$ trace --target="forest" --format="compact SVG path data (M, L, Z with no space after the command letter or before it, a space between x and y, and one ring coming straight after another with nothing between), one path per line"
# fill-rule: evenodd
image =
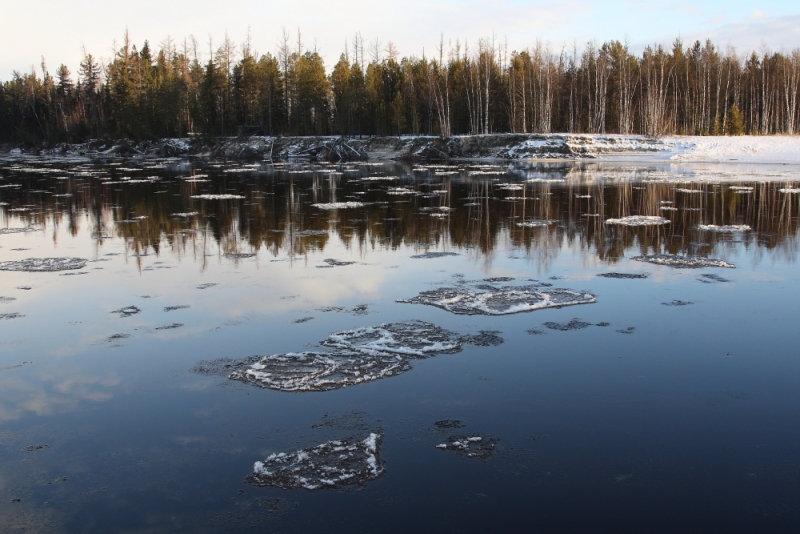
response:
M193 37L177 43L167 38L156 50L146 40L138 49L126 35L106 62L85 51L76 74L62 64L51 74L43 58L39 68L26 73L14 72L10 80L0 83L0 141L22 143L82 142L89 139L112 138L148 139L191 136L302 135L391 136L508 133L609 133L659 135L741 135L796 134L800 125L800 48L789 52L751 51L740 56L731 47L723 51L708 40L686 46L677 38L671 48L653 44L637 55L619 40L559 48L540 42L522 51L512 51L496 38L483 38L474 43L442 41L434 52L400 58L393 43L365 42L359 33L347 44L335 65L328 69L318 51L304 46L302 36L284 32L275 53L258 54L247 40L239 46L226 37L221 45L204 52Z

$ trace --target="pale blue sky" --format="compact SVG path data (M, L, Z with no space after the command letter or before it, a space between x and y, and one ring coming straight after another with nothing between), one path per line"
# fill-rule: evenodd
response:
M121 2L114 0L34 0L30 3L14 0L0 0L0 79L7 80L13 70L25 71L39 64L43 54L51 73L63 61L75 72L83 48L102 59L111 57L114 39L119 42L127 26L136 45L147 39L156 45L168 36L179 42L193 33L206 53L210 36L216 48L227 33L238 44L244 40L250 27L252 45L260 52L274 51L284 26L295 36L298 26L308 47L316 46L330 67L344 49L344 42L360 31L366 41L394 42L401 55L432 53L440 38L473 42L479 38L495 34L499 42L508 41L509 51L530 46L539 38L557 49L576 42L580 45L588 40L627 39L636 51L651 42L670 43L680 34L686 42L709 37L722 47L733 45L739 52L766 47L773 50L800 48L800 3L783 1L663 0L552 1L548 0L352 0L344 3L327 0L223 0L141 0Z

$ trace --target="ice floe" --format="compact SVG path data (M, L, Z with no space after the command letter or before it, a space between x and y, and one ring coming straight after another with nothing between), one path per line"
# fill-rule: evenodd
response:
M613 218L605 220L605 224L609 224L625 226L652 226L670 224L669 220L663 217L657 216L646 216L637 215L633 216L627 216L620 218Z
M546 322L542 325L551 330L565 331L569 331L583 329L593 325L592 324L580 320L575 318L566 323Z
M300 237L319 236L328 235L328 231L322 230L303 230L305 231L295 232L293 235L296 237Z
M456 435L448 437L444 442L436 445L437 448L454 452L465 457L487 460L496 452L496 445L499 439L495 437L482 435Z
M515 224L519 227L548 227L546 226L559 222L556 220L543 220L534 219L526 221L517 223Z
M596 299L593 294L565 289L554 289L539 291L540 286L518 286L497 287L480 285L473 290L466 287L450 288L441 288L421 292L418 296L408 299L401 299L396 302L431 305L459 315L502 315L533 311L548 308L559 308L565 306L594 303Z
M432 259L444 257L449 256L457 256L460 254L453 252L427 252L411 256L412 259Z
M596 276L607 278L618 279L645 279L649 277L649 273L627 273L611 272L606 273L600 273Z
M30 232L40 230L40 228L28 227L22 227L18 228L4 228L0 229L0 235L8 234L21 233Z
M327 265L317 266L319 268L326 268L342 266L346 266L355 264L357 262L349 261L341 261L329 258L322 261Z
M711 224L713 225L698 225L697 229L705 231L709 231L719 233L733 233L749 231L752 229L749 225L722 225L720 226Z
M112 313L117 313L122 318L131 316L139 313L142 311L136 306L128 306L111 312Z
M646 262L661 265L683 268L697 268L714 267L735 268L735 265L719 259L707 258L695 256L683 256L675 255L659 254L657 255L649 255L633 257L632 259L636 261Z
M166 330L179 328L185 326L181 323L172 323L172 324L156 327L155 330Z
M778 190L780 191L779 192L787 194L800 194L800 188L782 188Z
M494 332L483 331L474 336L461 336L432 324L419 321L407 321L335 332L319 343L324 350L248 357L242 360L223 359L198 362L193 371L202 374L227 374L229 379L242 381L262 387L284 391L329 391L400 374L411 369L410 360L433 357L438 354L448 354L460 352L465 343L481 346L501 344L503 340Z
M662 305L669 306L685 306L694 304L693 302L689 301L675 300L673 300L669 302L663 302Z
M704 283L725 283L730 282L730 280L715 274L702 274L698 280Z
M231 194L202 194L198 195L193 195L190 197L194 199L211 200L229 200L244 199L245 197L241 195Z
M303 489L314 490L326 488L334 488L346 485L361 484L379 477L384 471L384 466L380 456L380 446L382 434L373 432L363 439L352 438L329 441L311 448L299 450L289 453L273 453L264 460L255 462L252 473L245 480L250 484L258 486L271 486L283 489Z
M197 286L195 287L198 289L205 289L219 285L216 283L204 283Z
M87 260L79 258L73 258L65 257L63 258L32 258L23 260L0 262L0 270L9 271L42 272L51 272L80 269L86 266Z
M314 207L325 210L345 209L352 208L358 208L366 206L366 204L361 202L353 201L349 201L347 202L321 203L313 204L311 205Z

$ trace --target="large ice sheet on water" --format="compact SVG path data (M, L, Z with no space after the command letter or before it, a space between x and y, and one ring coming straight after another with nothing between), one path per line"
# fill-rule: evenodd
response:
M314 447L289 453L273 453L263 461L256 461L252 472L246 479L249 484L260 486L272 486L284 489L302 489L314 490L328 488L334 488L345 485L362 484L379 476L385 471L380 456L380 446L382 434L372 432L364 439L350 439L333 440Z
M65 257L63 258L32 258L21 260L0 262L0 270L11 271L40 272L51 272L80 269L86 266L87 260L79 258L73 258Z
M719 259L708 258L692 256L684 256L660 254L658 255L649 255L633 257L632 260L651 263L659 265L663 265L682 268L695 268L714 267L735 268L735 265Z
M204 374L227 374L229 378L271 389L297 392L334 390L397 375L409 370L411 360L425 358L440 354L460 352L465 343L481 346L496 345L503 342L494 332L483 331L477 336L461 336L432 324L419 321L407 321L335 332L319 343L326 350L300 352L249 357L242 360L220 360L199 362L194 371Z
M471 289L467 287L441 288L422 292L416 297L398 300L396 302L431 305L459 315L502 315L533 311L541 309L593 303L597 301L593 294L569 289L549 289L540 291L536 286L520 287L516 286L490 287L484 290L479 288Z

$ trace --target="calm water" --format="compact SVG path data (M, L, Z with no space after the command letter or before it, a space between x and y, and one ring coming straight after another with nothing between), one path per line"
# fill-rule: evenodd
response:
M90 260L83 269L54 272L0 271L0 530L53 532L448 531L795 532L800 525L800 401L798 225L799 195L800 172L789 167L586 164L411 166L388 164L318 166L301 163L266 165L165 161L8 160L0 163L0 228L31 227L31 231L0 234L0 262L66 256ZM198 361L313 350L333 332L412 319L428 322L463 336L496 330L505 343L415 360L403 374L326 392L284 392L192 371ZM372 431L381 435L382 476L360 485L312 491L251 486L245 480L257 460L343 438L362 438ZM469 285L532 284L592 293L596 303L497 316L460 315L432 306L396 302L430 290ZM435 447L454 433L497 438L496 448L489 459L471 458ZM632 260L642 254L691 255L725 260L736 268L683 269ZM613 226L603 221L629 215L663 216L670 224L643 227ZM752 230L724 233L697 229L699 225L748 225ZM461 420L463 429L441 429L433 423L444 419ZM335 202L363 203L338 210L313 206ZM605 278L609 272L649 275L644 278ZM590 325L571 329L553 328L574 319ZM234 195L240 199L191 198L200 195ZM427 252L455 253L435 258L413 258Z

